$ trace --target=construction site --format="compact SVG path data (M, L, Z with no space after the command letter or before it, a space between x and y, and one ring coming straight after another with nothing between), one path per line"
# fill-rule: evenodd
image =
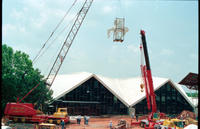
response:
M79 4L78 11L72 21L70 27L65 35L64 41L60 45L58 51L51 60L51 65L44 79L45 83L44 84L49 91L52 91L52 100L47 103L45 108L41 106L42 97L38 96L38 103L35 103L27 101L30 95L44 83L36 81L30 90L28 90L19 97L17 94L17 101L8 101L5 105L4 113L2 114L1 125L1 129L198 129L198 96L193 97L189 92L190 91L198 95L198 83L199 75L195 73L190 72L178 82L170 78L172 77L154 76L154 70L151 69L151 58L152 48L148 41L154 36L152 33L142 29L136 30L125 25L126 19L122 16L116 15L112 22L114 26L106 31L108 38L112 37L109 42L123 46L127 35L131 29L137 31L137 35L134 35L134 39L136 36L139 40L137 51L140 62L136 60L140 72L135 76L120 78L119 76L111 77L93 72L84 72L80 71L67 74L60 74L60 72L64 73L62 67L67 67L67 65L63 65L66 57L67 59L73 43L76 42L76 37L79 37L79 31L87 20L87 15L94 9L92 7L96 0L84 0L80 1L74 0L66 12L64 16L50 35L32 61L33 65L39 59L42 54L46 52L51 44L48 47L47 45L57 29L65 19L67 19L75 5ZM122 10L123 0L116 0L119 4L119 12L123 12ZM23 77L28 75L27 70L24 70ZM69 58L69 61L77 60L74 58ZM57 37L52 41L52 45L57 38ZM42 67L47 67L45 63ZM170 71L172 75L174 71ZM187 91L182 87L186 87ZM39 108L35 106L39 104ZM54 51L55 50L51 50L50 53Z

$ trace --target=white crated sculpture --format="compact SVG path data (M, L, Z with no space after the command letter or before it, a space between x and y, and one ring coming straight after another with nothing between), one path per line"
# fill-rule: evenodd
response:
M128 28L124 26L124 23L125 19L123 18L116 18L116 20L114 22L114 27L113 27L109 29L108 28L107 34L109 39L110 35L110 33L113 32L113 41L116 42L123 42L124 40L124 35L130 30Z

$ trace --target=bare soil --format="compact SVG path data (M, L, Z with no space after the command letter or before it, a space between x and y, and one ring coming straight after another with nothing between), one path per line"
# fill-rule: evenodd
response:
M80 125L79 123L78 125L76 120L74 120L70 121L70 123L65 125L65 129L110 129L109 124L112 120L113 129L116 129L113 127L117 126L119 120L122 119L126 121L127 125L127 129L144 129L139 126L132 126L132 127L130 126L131 122L131 120L130 116L109 116L105 117L106 116L102 117L90 117L88 124L89 125L85 125L84 123L84 119L82 117ZM34 129L35 125L33 124L14 123L10 125L13 129L18 129L16 128L25 129ZM61 126L59 125L57 125L57 129L61 129ZM132 121L137 121L134 119L132 119Z
M110 121L112 121L112 125L115 126L117 125L119 120L122 119L126 121L127 125L127 127L131 129L131 128L138 129L142 129L142 128L138 126L130 127L131 120L130 116L113 116L111 117L95 118L90 118L88 124L89 125L85 125L84 123L84 119L81 119L81 123L79 124L76 123L76 121L71 122L71 123L66 125L66 129L70 128L71 129L107 129L111 128L109 126ZM136 121L134 118L133 121Z

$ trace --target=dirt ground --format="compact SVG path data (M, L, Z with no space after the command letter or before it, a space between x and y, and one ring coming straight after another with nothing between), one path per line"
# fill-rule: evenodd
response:
M84 120L82 117L80 125L75 122L77 121L71 121L71 123L66 125L66 129L109 129L109 125L110 121L112 121L112 125L114 126L117 125L119 120L121 119L126 120L126 122L129 128L132 129L130 128L138 129L142 129L142 128L138 126L130 127L131 118L128 116L115 116L111 117L97 118L90 118L89 121L88 125L84 125ZM135 119L132 121L136 121Z
M131 120L130 116L111 116L109 117L90 117L88 124L89 125L85 125L84 123L84 119L82 117L81 122L82 123L78 124L77 123L76 119L72 120L69 121L71 122L65 125L66 128L64 129L110 129L109 125L110 121L112 121L112 125L115 126L117 125L119 120L122 119L126 121L127 125L128 128L126 129L144 129L138 126L131 127L130 125L131 121ZM35 125L33 124L26 124L20 123L16 123L14 124L8 125L12 127L12 129L34 129L35 127ZM61 129L61 126L59 125L57 125L57 129ZM134 118L133 121L136 121Z

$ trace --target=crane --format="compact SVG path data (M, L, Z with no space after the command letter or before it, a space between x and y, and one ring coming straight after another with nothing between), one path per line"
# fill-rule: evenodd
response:
M54 81L56 76L58 73L65 58L78 32L85 17L89 9L90 8L93 1L94 0L85 0L85 1L82 7L78 13L74 22L64 42L55 61L54 62L46 79L46 83L49 87L49 90L52 85ZM22 101L26 97L36 88L38 87L40 83L38 83L35 87L30 90L21 100L17 100L18 103Z
M141 120L141 125L144 126L145 124L145 129L154 129L154 125L162 124L161 123L159 120L160 117L164 118L166 114L157 112L157 108L155 94L153 86L153 81L151 71L149 58L147 46L145 32L146 31L142 30L140 31L142 44L140 45L141 55L141 66L140 64L142 79L142 84L140 86L142 90L145 86L146 97L147 103L147 107L150 112L147 120ZM143 56L145 59L145 64L143 64Z
M61 116L55 116L57 117L52 116L42 115L38 115L36 110L34 109L34 105L31 103L19 103L24 99L35 89L40 85L40 81L36 86L29 91L21 100L17 99L17 103L7 103L4 113L6 117L7 118L11 120L18 121L18 118L20 118L22 122L26 122L24 121L31 122L45 122L50 120L52 121L53 119L57 120L57 123L60 123L61 120L64 120L65 122L69 122L69 118L66 114L63 118L62 113ZM46 79L46 83L48 84L49 88L51 87L55 79L56 75L57 75L66 56L75 38L88 11L92 4L93 0L85 0L85 1L82 7L78 13L74 22L64 42L50 71Z
M47 77L46 81L50 88L53 83L55 79L56 75L57 75L60 68L73 42L73 41L75 38L86 15L93 1L94 0L86 0L83 5L83 6L78 13L78 14L75 21L72 26L63 44L61 49L60 50L59 54L58 54L56 59Z
M155 95L153 87L153 83L151 71L149 59L147 47L145 33L145 31L143 30L140 31L142 43L140 46L141 54L142 56L144 53L144 56L146 64L145 66L143 63L142 61L140 67L141 67L141 71L143 83L142 85L141 83L141 87L142 89L144 84L145 87L146 94L147 100L147 104L148 110L152 110L151 113L152 114L148 116L151 117L151 115L157 111ZM148 118L149 120L152 118Z
M154 129L154 125L158 125L161 124L161 120L160 122L159 119L161 117L163 117L164 119L165 115L164 113L159 113L157 112L157 108L155 94L153 86L153 81L151 71L149 58L147 46L145 32L146 31L142 30L140 31L141 37L141 41L142 43L140 44L141 58L141 63L140 67L141 71L142 84L140 85L141 89L141 92L143 92L143 88L145 88L146 97L147 103L147 108L150 112L147 119L143 119L138 122L131 121L131 125L136 125L140 124L141 127L145 127L145 129ZM145 63L144 65L143 58L145 59Z

